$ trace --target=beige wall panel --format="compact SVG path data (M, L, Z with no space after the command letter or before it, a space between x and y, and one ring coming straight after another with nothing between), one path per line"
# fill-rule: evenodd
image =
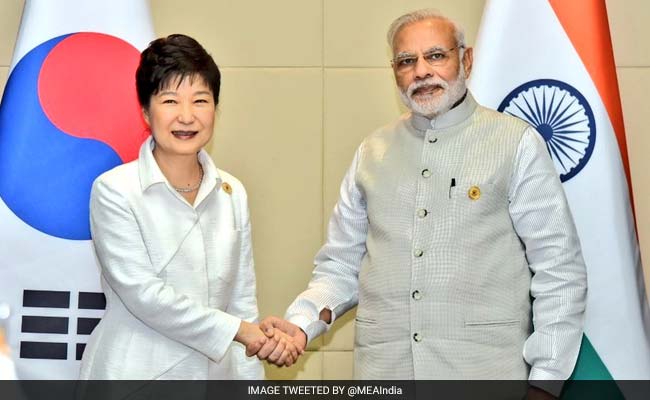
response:
M158 35L162 36L174 33L184 33L194 37L206 47L214 56L220 66L320 66L322 57L322 0L249 0L233 1L189 0L182 2L175 0L151 0L155 28Z
M353 360L354 356L352 351L328 351L323 354L323 380L353 380Z
M322 350L327 352L334 351L349 351L353 350L354 346L355 325L354 321L356 316L356 308L354 308L335 321L334 325L329 332L324 335L324 337Z
M14 47L20 23L24 2L24 0L2 0L0 3L0 66L9 66L11 62Z
M395 86L391 68L383 69L325 69L324 150L324 206L325 226L338 197L340 184L358 146L364 138L378 128L396 119L403 110Z
M466 0L444 1L418 0L325 0L324 52L325 66L360 66L383 67L389 66L390 50L385 38L388 27L394 19L407 12L421 8L432 7L437 8L443 13L459 22L466 29L466 41L473 46L477 33L484 4L484 0Z
M614 51L615 59L618 66L650 66L650 46L646 45L642 39L647 38L650 33L650 25L647 24L650 17L650 2L646 0L608 0L606 1Z
M3 92L4 94L4 90L8 77L9 67L2 66L1 68L0 66L0 99L1 99Z
M283 316L287 307L299 292L305 288L311 275L313 257L321 242L322 160L321 112L322 108L322 75L320 69L229 69L225 67L215 136L210 146L211 152L218 166L237 176L247 187L252 221L260 313L262 317L271 314Z
M301 356L296 364L289 368L285 367L279 368L265 362L266 379L279 380L321 380L323 376L323 356L324 352L312 352L310 351Z
M650 165L648 154L650 147L650 135L647 134L648 130L647 121L650 114L650 103L648 103L647 96L650 91L650 68L618 68L619 83L624 111L624 120L626 129L627 143L634 194L636 218L642 257L644 263L646 288L650 288Z

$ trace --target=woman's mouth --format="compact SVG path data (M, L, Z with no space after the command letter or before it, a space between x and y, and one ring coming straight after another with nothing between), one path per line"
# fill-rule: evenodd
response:
M189 139L193 137L198 134L198 131L182 130L175 130L171 132L173 136L179 139L184 140Z

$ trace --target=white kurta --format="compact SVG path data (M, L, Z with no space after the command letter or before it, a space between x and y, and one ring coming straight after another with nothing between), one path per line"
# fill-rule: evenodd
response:
M193 206L171 187L160 170L152 154L154 143L150 137L141 147L138 160L117 167L101 175L93 185L90 208L92 237L101 269L102 284L107 300L106 313L92 334L83 356L80 377L84 379L263 379L263 368L256 358L246 358L244 347L233 341L242 319L252 322L258 318L251 241L251 231L245 189L236 178L216 168L207 153L202 150L198 155L205 174ZM222 183L228 183L232 189L232 194L223 189Z
M309 286L289 308L285 317L300 326L311 340L329 328L317 317L324 307L331 309L335 319L358 303L355 345L355 377L366 379L543 379L564 380L571 374L580 347L586 294L586 274L576 230L557 174L540 136L523 121L483 108L469 94L459 106L432 120L410 114L367 137L359 148L341 186L340 197L329 224L327 241L316 256L314 274Z

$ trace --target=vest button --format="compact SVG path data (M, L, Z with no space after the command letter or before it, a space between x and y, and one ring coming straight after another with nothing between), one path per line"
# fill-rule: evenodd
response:
M428 178L431 177L432 174L430 170L429 169L425 169L423 170L422 170L421 174L424 178Z
M414 341L416 342L420 342L422 341L422 337L419 333L415 333L413 336Z
M420 290L416 290L412 292L412 298L415 300L420 300L422 298L422 294L418 291Z
M424 218L428 215L428 211L425 209L419 209L417 212L417 216L420 218Z
M420 257L424 254L423 250L419 249L415 249L413 253L415 257Z
M438 140L438 138L436 137L430 136L428 140L428 142L432 144L437 142Z

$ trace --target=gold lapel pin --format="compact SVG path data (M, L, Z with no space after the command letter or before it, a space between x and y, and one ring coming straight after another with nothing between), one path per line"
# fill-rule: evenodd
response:
M222 188L228 195L232 194L232 188L227 182L223 182L222 184Z
M468 191L468 197L472 200L477 200L480 198L481 194L480 188L477 186L471 186L469 190Z

